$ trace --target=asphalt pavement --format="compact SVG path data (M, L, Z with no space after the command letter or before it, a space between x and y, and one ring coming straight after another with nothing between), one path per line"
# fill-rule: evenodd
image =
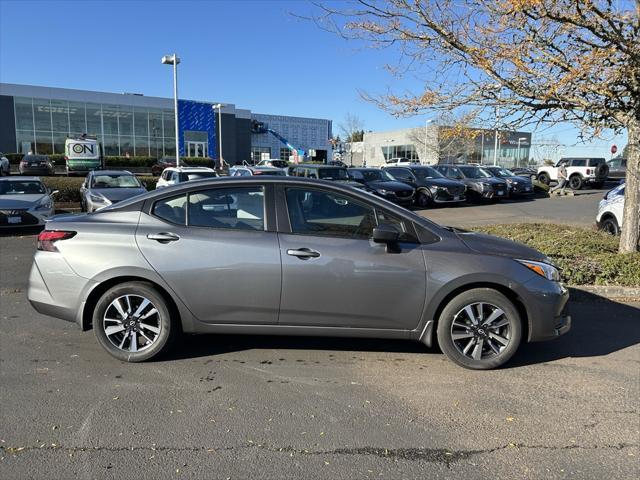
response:
M40 315L27 304L25 288L35 241L34 236L0 236L0 479L259 478L285 479L426 478L506 479L521 478L637 478L640 436L639 425L640 303L622 304L593 297L569 307L575 321L571 333L553 342L526 345L504 369L485 372L467 371L452 364L439 352L408 341L318 338L208 335L184 337L172 354L160 361L129 365L113 359L100 348L92 332L82 332L73 324Z

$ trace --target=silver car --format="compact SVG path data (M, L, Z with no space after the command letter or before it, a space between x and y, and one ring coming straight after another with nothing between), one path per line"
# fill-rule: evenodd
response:
M558 271L543 254L519 244L494 237L442 227L376 196L332 182L291 177L254 176L205 180L152 192L101 210L92 215L56 216L40 235L29 282L28 299L38 312L78 323L83 330L93 328L100 344L115 358L131 362L145 361L165 351L179 333L234 333L401 338L439 346L452 361L471 369L497 368L511 358L521 343L552 339L570 330L570 317L563 312L569 293L560 283Z
M114 170L112 171L104 170L92 171L88 173L80 189L81 199L81 210L87 212L93 212L97 210L143 193L147 191L135 175L128 171Z
M38 177L20 176L0 178L0 227L16 227L44 225L46 219L54 215L55 209L52 197L57 191L51 191Z

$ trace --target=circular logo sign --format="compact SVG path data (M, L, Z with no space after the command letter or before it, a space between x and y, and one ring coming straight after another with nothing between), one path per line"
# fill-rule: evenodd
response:
M72 148L75 153L82 153L84 152L84 148L82 144L74 144Z

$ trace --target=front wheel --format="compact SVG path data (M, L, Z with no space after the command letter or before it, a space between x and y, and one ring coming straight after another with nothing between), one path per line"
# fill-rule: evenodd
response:
M172 322L169 307L160 293L150 284L142 282L127 282L113 287L103 294L95 306L93 317L93 326L97 338L102 347L110 354L120 360L128 362L141 362L155 357L167 350L176 335L176 324Z
M440 347L447 357L455 363L465 368L483 370L496 368L507 362L516 352L520 344L522 333L521 318L518 311L511 301L498 291L487 288L479 288L466 291L453 298L445 307L438 321L437 336Z
M611 235L616 236L620 234L620 229L618 223L614 217L607 217L601 224L601 230Z
M578 175L573 175L569 180L569 187L573 190L579 190L582 188L583 184L583 179Z
M417 196L416 199L416 203L418 207L422 208L426 208L430 205L431 201L431 199L429 195L423 191L419 191Z
M550 183L550 178L549 174L543 172L539 174L537 178L540 182L546 185L549 185Z

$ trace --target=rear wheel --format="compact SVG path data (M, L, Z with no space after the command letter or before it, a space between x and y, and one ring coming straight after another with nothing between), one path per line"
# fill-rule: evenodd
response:
M466 291L453 298L443 310L438 322L437 336L440 347L451 361L466 368L480 370L497 368L507 362L515 353L519 346L522 334L522 325L519 313L511 301L498 291L487 288L479 288Z
M620 234L620 229L618 224L615 218L610 216L605 219L601 222L601 230L612 235L616 236Z
M581 176L577 174L574 175L569 178L569 187L573 190L579 190L582 188L583 184L583 180Z
M540 182L546 184L544 185L549 185L550 183L550 177L548 173L544 172L542 172L537 177Z
M120 360L130 362L141 362L155 357L167 350L171 342L176 335L176 325L171 321L170 310L166 302L160 293L148 283L140 282L127 282L113 287L103 294L95 306L93 317L93 326L98 341L111 355Z

